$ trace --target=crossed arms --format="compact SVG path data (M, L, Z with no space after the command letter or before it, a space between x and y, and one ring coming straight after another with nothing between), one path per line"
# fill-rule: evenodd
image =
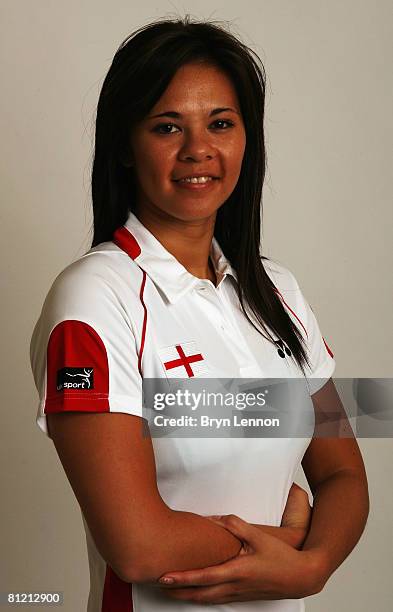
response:
M85 517L99 552L120 578L128 582L157 584L160 577L169 573L177 579L174 585L165 587L168 597L215 602L254 599L270 599L306 596L320 591L329 577L348 555L359 540L367 519L369 505L366 474L358 446L354 438L313 438L303 458L302 466L314 497L314 505L307 535L289 524L281 527L253 526L233 517L216 521L193 513L173 510L165 504L157 488L156 469L151 439L142 435L142 418L122 413L103 414L78 412L48 415L48 428L65 472ZM322 410L338 398L333 382L329 380L312 398L316 410ZM182 583L196 587L180 590L182 571L195 568L212 568L215 582L196 582L202 574L184 572ZM291 568L287 582L278 579L286 565ZM235 575L241 577L238 592L234 590ZM231 587L222 587L225 580ZM209 570L203 576L209 580Z

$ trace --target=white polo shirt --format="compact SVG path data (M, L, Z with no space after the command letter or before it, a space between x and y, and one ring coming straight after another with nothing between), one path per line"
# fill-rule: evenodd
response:
M46 417L48 413L67 411L120 412L142 416L142 378L266 378L303 377L286 346L271 343L255 330L242 312L236 292L236 274L213 237L210 253L217 276L217 287L209 280L196 278L184 268L131 212L125 224L116 231L112 241L101 243L69 265L58 275L48 293L32 335L30 350L31 366L40 399L36 421L40 429L48 436ZM252 523L280 525L290 487L311 438L158 438L152 438L160 493L169 507L202 515L233 513ZM156 588L122 582L99 554L83 515L86 533L91 579L88 612L160 612L203 612L208 606L175 601L159 594ZM280 264L264 261L264 266L288 312L306 340L311 366L306 380L311 395L332 375L335 365L333 355L322 337L316 318L291 272ZM218 612L298 612L304 610L304 600L279 600L230 603L210 607Z

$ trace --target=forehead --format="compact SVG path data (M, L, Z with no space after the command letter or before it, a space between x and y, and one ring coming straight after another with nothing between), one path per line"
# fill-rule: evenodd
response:
M166 110L167 105L171 103L171 110L179 110L174 106L182 107L182 113L191 112L201 106L235 106L237 109L239 105L236 90L229 76L222 70L218 67L211 65L192 63L180 67L173 77L164 93L154 106L153 111Z

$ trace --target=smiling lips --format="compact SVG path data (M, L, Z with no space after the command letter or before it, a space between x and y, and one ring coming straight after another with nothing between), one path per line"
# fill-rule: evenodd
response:
M215 180L215 177L209 176L202 176L198 177L186 177L178 180L177 182L183 182L196 183L201 184L206 183L209 181Z
M218 177L209 176L205 175L206 176L194 177L186 177L179 179L175 181L177 187L193 191L204 190L208 190L213 188L219 179Z
M214 179L214 180L219 178L218 176L210 174L209 172L199 171L200 172L190 173L191 174L181 176L175 179L172 179L176 182L179 182L187 180L191 180L192 182L196 182L197 179L199 183L205 181Z

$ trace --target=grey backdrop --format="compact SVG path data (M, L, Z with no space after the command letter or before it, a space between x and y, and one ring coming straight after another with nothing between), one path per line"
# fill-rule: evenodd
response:
M62 590L65 594L64 612L85 610L89 579L83 527L80 512L53 445L35 426L37 399L28 357L30 336L45 296L55 276L89 246L91 218L89 176L91 162L94 112L98 93L117 46L135 28L163 15L186 15L231 21L233 31L258 52L267 70L266 129L269 168L264 189L264 253L276 258L293 271L313 308L337 362L336 377L391 377L393 336L391 323L392 265L391 235L393 226L391 198L392 88L391 56L392 4L387 0L282 0L226 1L160 2L146 1L137 6L126 0L111 3L99 0L58 2L1 0L1 18L1 197L2 335L2 438L0 462L2 497L0 590ZM371 497L371 511L366 530L358 546L330 579L323 592L307 600L308 612L388 611L392 602L392 439L360 439L367 470ZM302 473L298 474L298 484L307 485Z

